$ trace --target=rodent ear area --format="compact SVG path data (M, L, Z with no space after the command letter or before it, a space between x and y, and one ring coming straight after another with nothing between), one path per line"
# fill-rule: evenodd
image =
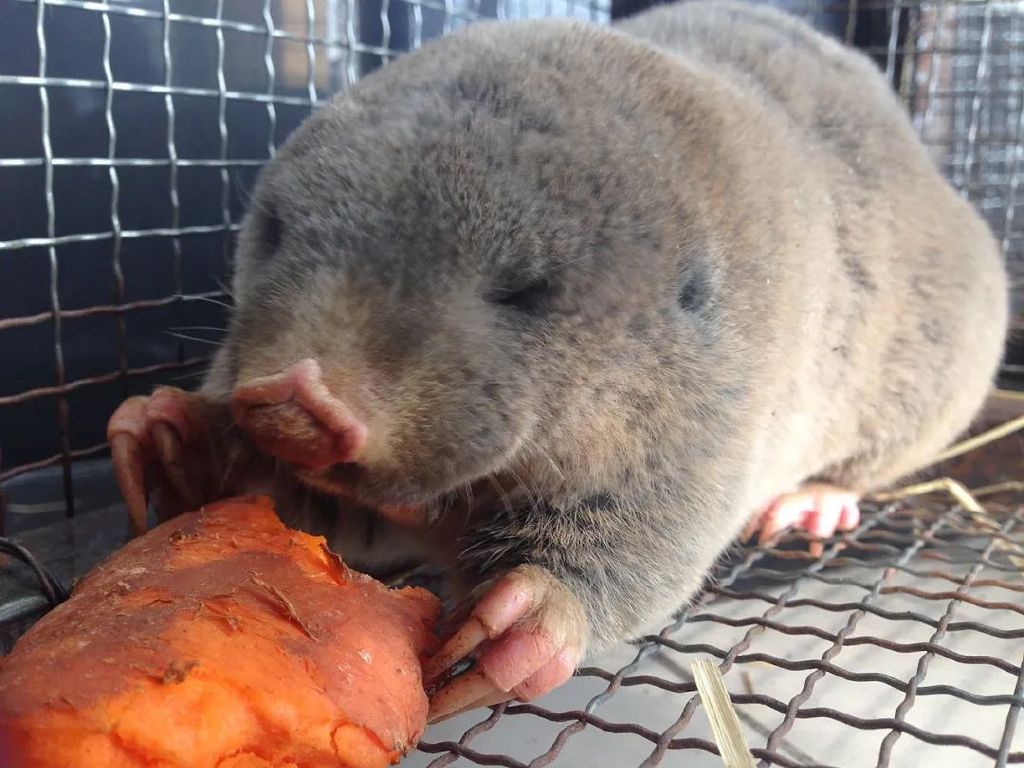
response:
M701 264L688 264L681 271L677 285L676 301L679 307L686 312L695 313L700 312L707 304L711 296L711 283L707 271Z

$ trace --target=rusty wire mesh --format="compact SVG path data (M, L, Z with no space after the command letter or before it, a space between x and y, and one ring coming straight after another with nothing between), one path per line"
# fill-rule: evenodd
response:
M56 466L61 477L50 479L51 492L69 513L76 507L76 462L106 453L104 421L119 400L165 381L194 383L211 351L209 333L223 327L232 239L256 172L295 126L329 96L408 49L482 18L556 15L603 21L610 15L606 0L392 0L263 0L256 2L141 0L132 4L83 0L0 0L0 197L0 346L9 365L0 370L0 484Z
M703 595L668 626L598 666L585 667L549 704L513 704L466 716L428 732L420 748L432 768L456 764L538 768L546 765L587 766L720 765L689 670L691 660L708 654L719 662L759 766L999 766L1024 763L1024 738L1017 729L1024 698L1024 559L1024 494L1019 492L990 497L986 515L970 514L942 497L867 508L859 529L829 542L821 559L811 557L794 533L769 546L738 548L720 565Z

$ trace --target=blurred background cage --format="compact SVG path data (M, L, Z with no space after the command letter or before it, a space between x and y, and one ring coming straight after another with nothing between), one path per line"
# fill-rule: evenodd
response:
M125 538L123 515L107 457L105 422L120 400L161 383L194 386L225 324L233 237L257 172L290 132L320 103L404 52L481 19L560 16L603 24L646 8L647 0L0 0L0 532L27 544L67 583ZM727 676L761 765L1001 765L1024 762L1024 742L1014 737L1024 693L1020 639L1024 638L1024 581L1020 576L1020 495L1010 487L996 494L981 516L940 497L876 508L859 530L831 543L820 562L786 546L738 550L724 562L703 599L666 630L589 668L547 704L472 715L433 731L412 764L557 765L721 765L681 658L708 653L744 674ZM1013 281L1014 327L999 380L1004 389L1024 388L1024 90L1024 3L1019 0L767 0L872 55L900 96L940 169L986 218L1003 250ZM0 578L0 650L46 606L42 595ZM993 483L1009 464L1020 478L1021 441L1013 437L981 473L968 461L973 484ZM816 706L824 690L834 699Z

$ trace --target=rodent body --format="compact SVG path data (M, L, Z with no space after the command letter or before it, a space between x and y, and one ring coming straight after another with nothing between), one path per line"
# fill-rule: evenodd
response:
M870 61L778 12L735 3L698 1L653 10L608 29L555 20L475 25L398 60L320 110L294 134L261 177L239 241L232 327L203 392L210 402L227 401L239 384L273 375L301 359L318 360L326 388L363 426L354 460L315 471L277 466L278 487L316 489L316 507L336 514L338 498L382 511L394 536L366 546L363 512L344 512L335 524L350 562L375 551L394 561L406 545L442 556L472 599L516 567L549 583L527 622L581 653L600 649L666 616L696 590L715 559L763 504L809 480L826 480L861 494L916 471L968 426L992 384L1007 324L1007 280L999 251L979 216L941 179L884 79Z
M732 235L723 255L731 270L735 295L753 309L741 334L750 347L747 359L762 417L753 419L754 442L765 446L754 461L772 494L783 477L796 482L817 476L859 491L873 490L919 469L969 424L989 388L1002 351L1007 319L1007 277L996 243L978 214L941 179L887 83L870 60L816 33L800 22L770 10L726 2L667 7L624 22L619 28L674 52L691 66L722 80L720 111L735 114L728 152L741 166L728 203L716 207L741 236ZM977 372L963 381L952 372L966 367ZM762 267L757 279L749 280L750 268Z

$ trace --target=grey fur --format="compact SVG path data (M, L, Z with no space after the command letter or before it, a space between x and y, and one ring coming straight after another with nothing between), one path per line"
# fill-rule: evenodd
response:
M330 388L366 420L371 432L361 470L306 480L329 498L343 492L370 506L413 503L435 505L425 533L402 534L450 562L470 595L507 569L526 564L556 585L542 621L594 651L669 614L697 588L716 557L761 505L810 478L826 479L863 493L917 470L970 423L992 382L1007 325L1007 282L999 252L981 219L943 182L874 64L777 12L736 3L699 1L653 10L610 29L556 20L477 25L409 54L355 86L304 123L262 175L241 234L234 287L238 313L205 391L216 401L239 380L275 372L306 356L322 361ZM509 304L511 291L532 286L518 307ZM355 561L365 542L352 534Z

